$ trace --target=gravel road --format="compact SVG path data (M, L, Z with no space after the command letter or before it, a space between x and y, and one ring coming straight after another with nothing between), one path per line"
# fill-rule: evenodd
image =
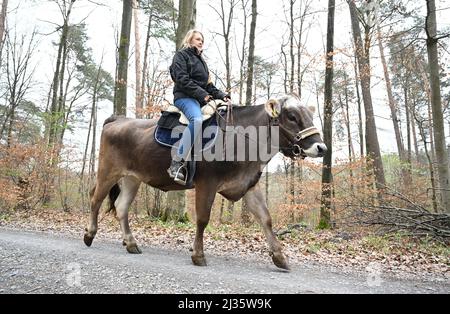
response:
M265 261L249 261L231 257L207 256L209 267L198 267L191 265L190 252L159 249L154 247L141 247L143 255L129 255L119 242L96 239L91 248L86 247L81 238L74 238L68 235L31 232L0 228L0 293L172 293L300 293L450 293L450 282L399 280L383 277L383 273L375 267L364 273L344 273L340 270L320 265L292 265L292 272L281 271L271 264L269 258Z

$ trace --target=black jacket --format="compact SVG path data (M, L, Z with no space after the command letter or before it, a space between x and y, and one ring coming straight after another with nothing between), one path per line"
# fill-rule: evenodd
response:
M215 99L222 99L227 95L215 87L209 79L209 70L202 56L197 53L197 49L195 48L184 48L176 52L171 66L170 67L170 72L172 79L175 83L173 92L174 94L174 101L181 98L195 98L202 106L206 104L205 99L206 95L210 95Z

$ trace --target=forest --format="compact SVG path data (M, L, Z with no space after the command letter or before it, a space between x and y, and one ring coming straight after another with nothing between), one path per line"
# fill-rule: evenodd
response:
M199 28L205 36L205 54L215 85L230 94L234 105L250 106L294 92L307 105L316 107L315 124L321 129L328 151L323 160L291 159L278 155L263 171L261 184L278 233L290 233L300 228L375 231L384 234L399 232L418 237L432 237L446 242L450 236L450 188L449 184L450 86L450 2L430 0L336 0L323 1L303 0L260 1L254 0L125 0L121 1L87 0L3 0L0 6L0 217L33 211L68 212L86 216L89 211L89 192L95 182L102 122L111 114L147 119L157 118L172 100L173 83L169 74L169 66L188 29ZM131 211L134 215L160 221L185 222L194 219L194 191L168 193L142 185ZM212 216L212 225L249 226L255 222L241 202L232 203L217 195Z

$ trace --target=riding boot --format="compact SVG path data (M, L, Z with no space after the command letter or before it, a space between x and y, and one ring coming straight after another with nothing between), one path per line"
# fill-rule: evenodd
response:
M186 173L186 169L183 161L172 160L171 164L168 170L167 170L170 177L174 179L174 181L178 183L182 183L185 181Z

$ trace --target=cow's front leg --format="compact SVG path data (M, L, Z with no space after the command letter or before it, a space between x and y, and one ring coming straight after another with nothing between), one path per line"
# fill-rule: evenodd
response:
M277 239L272 229L272 220L269 212L267 208L266 202L258 184L248 191L244 197L249 209L254 215L258 221L261 225L266 236L267 241L269 246L270 254L275 265L280 268L284 269L289 270L289 266L287 260L283 254L281 245Z

